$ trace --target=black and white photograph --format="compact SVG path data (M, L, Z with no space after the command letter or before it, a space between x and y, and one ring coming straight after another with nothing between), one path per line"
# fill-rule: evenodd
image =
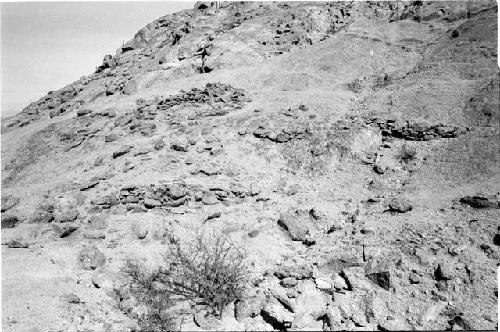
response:
M21 2L1 0L1 14L1 332L315 331L494 331L499 329L500 213L500 71L498 57L498 1L492 0L425 1L209 1L111 1Z

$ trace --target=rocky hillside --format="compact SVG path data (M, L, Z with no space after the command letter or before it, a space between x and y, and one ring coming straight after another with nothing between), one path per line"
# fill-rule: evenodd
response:
M28 105L21 113L2 122L2 329L8 331L138 331L145 308L138 297L123 291L128 282L124 267L128 259L138 259L152 270L163 263L162 255L173 246L172 235L187 243L205 234L223 234L245 252L247 271L242 293L217 316L207 310L206 303L178 298L170 311L178 330L328 330L497 329L497 267L500 262L500 74L497 64L497 4L493 1L407 1L403 2L246 2L196 3L195 8L162 17L143 28L113 55L106 55L96 71Z

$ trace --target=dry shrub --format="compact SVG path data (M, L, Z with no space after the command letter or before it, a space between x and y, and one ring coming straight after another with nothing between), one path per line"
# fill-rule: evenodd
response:
M201 302L213 310L215 314L220 315L225 306L239 298L243 293L249 272L246 265L246 252L230 241L226 235L215 234L208 236L198 236L194 242L188 244L187 248L182 248L180 241L170 235L170 240L173 245L165 257L165 261L169 266L168 272L163 274L163 282L168 285L171 292L188 300Z
M215 315L220 316L226 306L242 296L247 280L249 272L246 264L246 253L230 241L226 235L212 234L208 236L198 236L195 241L183 245L178 238L169 235L171 245L165 255L163 265L149 271L142 263L135 261L128 261L123 270L130 280L127 286L128 293L141 305L146 309L146 313L135 317L143 331L161 331L172 330L174 326L174 317L168 310L175 304L175 300L188 300L200 305L205 305Z

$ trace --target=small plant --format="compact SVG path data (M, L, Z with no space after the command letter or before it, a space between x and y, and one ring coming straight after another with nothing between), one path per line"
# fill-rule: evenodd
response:
M399 161L402 163L407 164L411 161L415 160L417 155L417 151L414 147L410 147L406 144L403 144L400 149L397 156Z
M154 269L149 269L139 262L128 260L123 270L129 279L127 287L128 293L145 309L146 313L135 316L142 331L168 331L174 328L174 315L168 310L174 306L176 300L188 300L197 304L206 305L214 315L220 316L227 305L241 297L248 277L248 271L246 265L246 253L235 245L225 236L216 234L209 237L197 236L196 240L183 247L179 239L169 234L171 245L164 257L163 265Z

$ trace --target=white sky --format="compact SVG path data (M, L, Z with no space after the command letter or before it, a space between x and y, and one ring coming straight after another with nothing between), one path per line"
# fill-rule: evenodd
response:
M21 111L25 106L43 96L50 90L57 90L85 75L91 74L102 61L105 54L115 54L116 49L121 46L122 42L130 40L139 29L161 16L184 9L193 8L195 1L164 1L134 2L124 1L102 2L33 2L1 3L1 117L9 116Z

